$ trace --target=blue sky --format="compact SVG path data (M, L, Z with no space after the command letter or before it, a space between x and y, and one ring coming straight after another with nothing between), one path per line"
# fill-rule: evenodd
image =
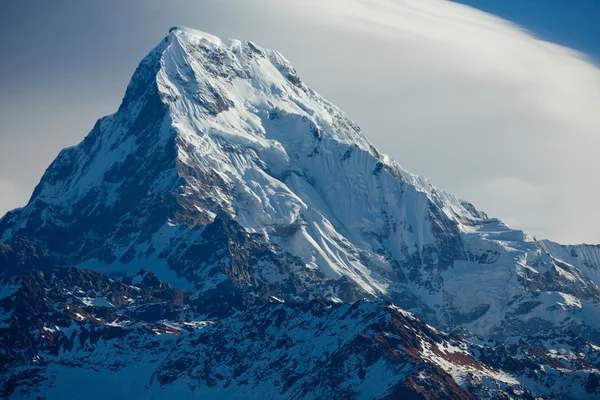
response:
M535 35L545 40L575 49L593 58L596 64L600 63L600 1L596 0L452 0L458 3L470 6L495 15L515 23L530 31Z
M427 177L432 183L474 203L477 207L539 237L568 242L600 242L600 190L593 183L600 174L596 151L599 147L600 70L567 51L534 39L538 37L600 58L600 0L459 0L482 11L444 0L171 0L107 0L100 2L30 0L4 3L0 21L0 213L25 204L42 173L62 148L81 142L99 117L115 112L136 65L167 33L171 26L184 25L225 37L253 40L264 47L278 49L293 63L304 81L355 119L372 142L412 172ZM490 12L522 26L530 35L482 12Z

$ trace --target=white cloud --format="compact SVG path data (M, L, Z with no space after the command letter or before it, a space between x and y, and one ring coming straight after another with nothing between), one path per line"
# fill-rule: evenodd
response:
M352 45L345 47L330 41L331 53L342 54L336 73L326 71L330 79L325 88L329 96L358 121L372 141L410 170L429 178L433 183L470 201L483 210L535 235L565 242L600 242L600 190L595 182L600 173L600 70L574 51L535 39L532 35L503 20L455 3L434 0L368 1L327 1L317 16L332 29L344 31Z

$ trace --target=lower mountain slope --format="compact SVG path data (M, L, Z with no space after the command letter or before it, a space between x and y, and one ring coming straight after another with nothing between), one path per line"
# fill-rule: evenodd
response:
M321 398L418 399L533 398L552 394L561 399L592 398L600 395L599 378L600 348L595 348L583 359L575 348L570 354L552 353L540 343L507 344L449 335L426 324L414 315L387 302L330 303L316 300L306 303L285 303L275 297L221 318L210 317L196 296L164 284L148 270L120 281L89 270L56 269L50 277L37 270L24 277L7 279L2 282L0 302L2 341L0 389L4 397L17 398L148 398L158 399L176 397L221 398L316 399Z

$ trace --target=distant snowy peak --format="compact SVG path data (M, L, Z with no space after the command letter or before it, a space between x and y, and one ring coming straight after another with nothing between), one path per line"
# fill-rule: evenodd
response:
M583 244L577 245L563 245L547 240L543 240L539 242L545 250L552 256L567 263L572 265L582 272L586 277L593 281L596 285L600 286L600 245Z

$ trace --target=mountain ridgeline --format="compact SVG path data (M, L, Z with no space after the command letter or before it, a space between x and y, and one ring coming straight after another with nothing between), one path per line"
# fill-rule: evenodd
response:
M7 397L22 398L108 395L101 382L115 382L111 397L170 398L177 395L207 398L525 398L554 396L561 399L596 398L600 393L600 253L597 246L561 246L513 229L407 171L377 150L345 114L303 83L293 66L279 53L245 41L221 39L199 31L176 27L139 63L116 114L101 118L81 144L63 150L48 168L25 207L11 211L0 220L0 330L2 337L0 390Z

